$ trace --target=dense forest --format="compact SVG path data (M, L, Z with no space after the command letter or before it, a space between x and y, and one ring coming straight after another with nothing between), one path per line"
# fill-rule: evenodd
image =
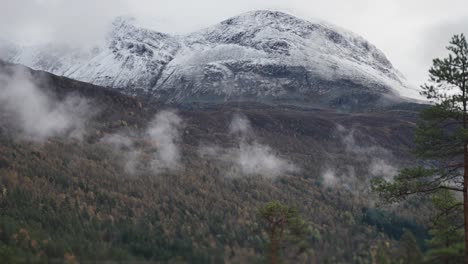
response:
M2 263L77 263L98 262L243 263L462 263L466 247L467 217L468 196L468 173L467 114L468 46L464 35L455 35L450 42L448 58L435 60L430 72L430 84L423 86L423 94L434 100L432 105L411 103L384 106L365 112L341 112L333 110L262 104L251 102L215 104L161 105L147 98L127 96L112 90L2 62L0 66L0 111L0 259ZM444 93L447 84L461 91L461 95Z
M300 250L287 235L278 247L278 259L287 262L320 263L372 263L377 258L406 258L400 239L423 251L428 249L425 242L430 236L427 220L433 210L430 199L423 197L390 207L380 207L377 196L370 192L368 175L386 175L395 168L411 162L412 132L417 120L417 105L402 106L403 110L385 109L375 113L341 113L328 110L275 107L251 103L168 108L114 92L108 89L47 74L23 69L34 79L42 79L37 88L52 94L59 100L71 95L91 99L97 110L86 123L86 131L81 138L69 133L42 138L28 138L14 122L14 115L5 110L0 117L0 199L0 257L5 263L43 262L150 261L204 263L263 263L269 259L270 243L266 221L259 212L271 201L277 201L295 210L305 236L301 238ZM176 115L179 137L173 140L178 145L179 161L171 169L154 165L154 152L171 149L147 137L148 131L158 135L161 130L147 130L155 116L157 122ZM250 158L262 154L286 166L258 171L258 164L248 169L234 169L232 161L200 154L202 150L219 149L214 155L229 157L231 150L258 147ZM241 137L233 134L233 123L238 115L251 127ZM135 166L128 167L133 151L138 151L139 159ZM2 70L8 75L18 67L3 63ZM107 139L126 137L118 147ZM375 170L374 163L386 166L387 170ZM161 156L156 163L163 163ZM208 149L209 144L218 145Z

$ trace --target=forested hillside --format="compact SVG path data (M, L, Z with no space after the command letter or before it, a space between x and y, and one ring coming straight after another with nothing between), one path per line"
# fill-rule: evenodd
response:
M3 103L0 118L0 258L8 263L21 262L40 262L149 261L205 263L260 263L264 261L268 240L257 210L269 201L278 200L296 208L308 224L307 250L298 255L285 249L283 254L292 262L315 263L370 263L375 255L398 250L399 240L405 229L411 230L420 242L428 236L424 224L425 214L420 211L416 214L410 209L425 204L418 200L385 211L376 207L379 203L369 191L369 181L373 176L393 176L400 167L411 163L412 132L417 118L417 111L392 109L371 113L341 113L330 110L296 108L249 103L171 107L145 103L144 99L129 97L108 89L3 63L0 67L3 84L12 82L18 72L35 87L33 91L48 98L57 108L47 108L46 114L62 117L64 112L82 125L56 128L54 123L45 127L41 118L32 114L25 115L23 105ZM83 100L91 111L76 116ZM16 97L12 92L3 102Z

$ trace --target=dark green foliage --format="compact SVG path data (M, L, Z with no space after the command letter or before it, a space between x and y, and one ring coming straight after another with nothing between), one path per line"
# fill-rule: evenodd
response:
M428 236L426 229L422 226L412 221L410 221L395 214L396 213L391 213L378 208L364 208L363 210L362 221L370 225L376 226L378 230L384 233L390 237L396 240L400 240L401 236L408 230L412 232L416 237L419 245L423 246L423 242Z
M447 49L451 52L447 58L434 60L433 66L430 70L430 83L423 86L423 94L434 101L435 105L420 112L421 119L415 131L415 147L414 152L417 156L429 160L424 166L404 169L392 183L382 179L375 179L373 183L374 188L386 200L392 201L400 199L412 194L426 194L434 192L440 189L448 189L458 191L462 191L463 175L463 155L464 147L468 141L468 134L466 114L466 107L468 96L466 92L468 77L468 52L466 39L463 34L453 36Z
M374 178L372 181L373 190L379 193L381 198L388 202L395 202L407 198L408 195L420 193L431 192L439 188L438 182L432 180L434 176L438 171L435 169L429 169L422 167L416 167L412 168L404 168L399 173L392 181L388 181L383 178Z
M304 219L300 215L296 208L290 207L276 200L275 200L258 209L259 217L264 221L263 225L266 233L269 238L270 250L268 255L272 263L276 263L276 259L280 252L280 248L285 247L284 243L290 247L282 250L285 251L287 250L294 253L288 255L291 255L295 257L308 252L309 246L307 240L310 234L310 230Z
M431 84L426 84L421 87L425 90L422 94L429 99L434 99L443 102L447 110L453 110L453 114L462 110L462 105L458 105L456 104L464 101L465 91L462 91L465 87L468 75L467 69L468 65L468 45L464 34L463 34L453 36L447 49L450 52L447 58L440 59L438 58L433 60L433 66L429 71ZM454 95L449 93L452 89L456 89L463 93Z
M406 264L417 264L422 263L423 257L418 245L416 239L413 234L409 231L405 231L400 239L400 243L399 247L398 254L399 263Z
M435 193L432 197L432 201L437 213L432 222L429 231L431 238L427 242L429 250L426 254L426 263L440 263L453 264L463 262L464 246L463 240L464 236L463 231L463 217L461 203L455 198L453 194L445 190Z
M449 53L448 58L434 59L432 67L429 71L430 80L428 84L422 86L423 90L422 94L434 102L433 106L422 111L420 115L421 119L415 131L415 143L414 154L423 160L417 166L401 170L398 176L391 181L381 178L373 179L372 184L374 190L387 202L396 202L415 194L423 195L432 194L434 208L440 213L434 218L430 233L432 237L428 242L430 249L427 255L428 262L435 263L457 263L463 260L460 253L465 252L465 262L468 262L468 252L464 248L462 228L464 223L458 220L463 219L463 212L468 217L468 212L452 210L462 204L447 191L463 192L464 202L468 202L466 190L467 183L466 172L468 168L468 117L468 46L465 36L462 34L453 36L447 49ZM408 248L412 240L408 235L405 239ZM466 235L468 230L464 230Z

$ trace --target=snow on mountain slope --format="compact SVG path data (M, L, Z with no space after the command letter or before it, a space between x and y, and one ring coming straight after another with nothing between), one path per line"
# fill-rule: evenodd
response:
M395 69L382 52L361 37L345 30L322 22L309 22L281 12L265 11L253 11L231 18L211 27L183 36L173 36L137 27L131 19L118 18L114 23L106 44L93 48L79 50L47 46L9 49L8 56L0 54L8 61L27 65L31 67L95 84L120 88L129 93L144 91L163 101L170 102L214 102L240 100L250 100L299 104L313 104L344 107L358 107L362 104L379 104L400 101L402 97L419 98L416 90L409 88L401 74Z
M179 43L177 39L168 35L146 29L134 27L132 19L119 17L113 22L112 29L106 39L106 43L81 49L73 48L67 46L45 45L30 47L18 47L6 57L7 61L25 65L37 69L99 85L113 87L138 88L145 88L153 86L167 63L173 59L179 48Z
M224 21L214 26L189 35L184 40L184 47L180 53L168 66L157 85L157 89L171 89L177 92L176 100L180 100L190 92L231 96L235 97L244 95L277 97L291 92L291 88L305 94L317 88L325 93L328 87L321 87L316 81L327 85L336 80L346 80L379 92L410 97L418 97L417 91L409 88L401 74L393 67L384 54L364 39L354 34L321 22L312 23L280 12L262 11L252 11Z

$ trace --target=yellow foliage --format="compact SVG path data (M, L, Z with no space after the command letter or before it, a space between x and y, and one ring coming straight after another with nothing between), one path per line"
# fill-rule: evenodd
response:
M64 259L65 263L74 264L74 263L78 263L78 261L77 261L75 256L73 254L69 253L65 253L64 255Z

